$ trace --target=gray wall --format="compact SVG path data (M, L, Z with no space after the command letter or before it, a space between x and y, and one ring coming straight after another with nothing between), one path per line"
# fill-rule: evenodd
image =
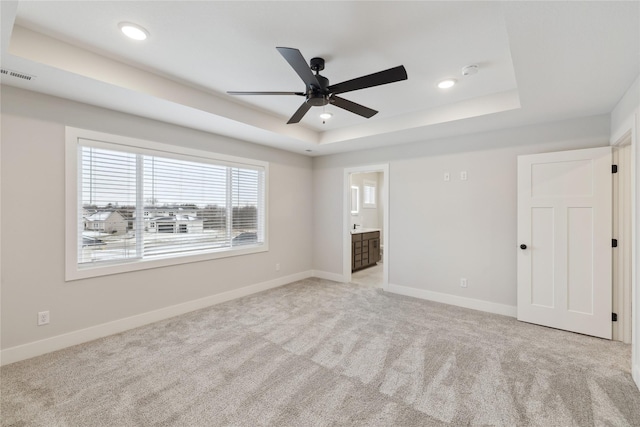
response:
M312 167L310 158L278 150L22 90L2 86L1 170L2 228L1 348L5 349L112 321L312 269L312 228L309 220L312 216ZM65 195L64 181L65 125L261 160L270 162L269 215L269 252L68 282L64 282ZM50 309L51 325L36 327L36 312ZM281 271L275 272L275 263L281 263Z
M554 123L523 127L472 135L315 158L314 163L314 269L342 275L342 218L343 168L374 164L389 163L390 194L389 209L389 242L385 246L389 256L389 283L414 288L516 306L516 156L525 154L604 146L609 144L609 117L605 115ZM460 277L468 278L468 288L460 288ZM468 171L468 181L460 181L460 171ZM451 173L451 182L443 182L444 171Z

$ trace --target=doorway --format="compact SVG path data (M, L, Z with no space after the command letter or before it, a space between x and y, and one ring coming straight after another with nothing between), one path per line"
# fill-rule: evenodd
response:
M387 164L345 168L343 186L344 190L343 217L343 280L347 283L355 283L363 285L387 289L389 273L389 255L390 251L389 236L389 168ZM380 257L377 263L372 261L366 268L360 268L352 272L354 265L354 255L352 239L355 233L375 237L375 232L379 232L379 243Z

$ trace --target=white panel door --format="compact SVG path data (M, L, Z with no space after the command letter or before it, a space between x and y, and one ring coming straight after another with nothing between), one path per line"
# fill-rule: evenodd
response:
M518 320L609 339L612 334L611 314L612 310L612 204L611 147L518 156L518 268Z

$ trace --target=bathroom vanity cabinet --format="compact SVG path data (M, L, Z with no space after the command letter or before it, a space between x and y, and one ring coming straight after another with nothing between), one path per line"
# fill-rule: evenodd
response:
M352 233L352 272L376 264L380 259L380 231L364 231Z

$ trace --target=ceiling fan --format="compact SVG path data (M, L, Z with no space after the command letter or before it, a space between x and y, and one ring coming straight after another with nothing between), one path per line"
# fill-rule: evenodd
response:
M335 95L347 92L391 83L407 79L407 74L404 66L400 66L332 85L327 78L318 73L324 69L325 62L323 58L312 58L309 66L299 50L294 48L278 47L276 48L305 83L305 92L250 92L228 91L229 95L290 95L305 96L305 101L289 120L286 124L298 123L312 106L323 106L331 104L366 118L370 118L379 112Z

